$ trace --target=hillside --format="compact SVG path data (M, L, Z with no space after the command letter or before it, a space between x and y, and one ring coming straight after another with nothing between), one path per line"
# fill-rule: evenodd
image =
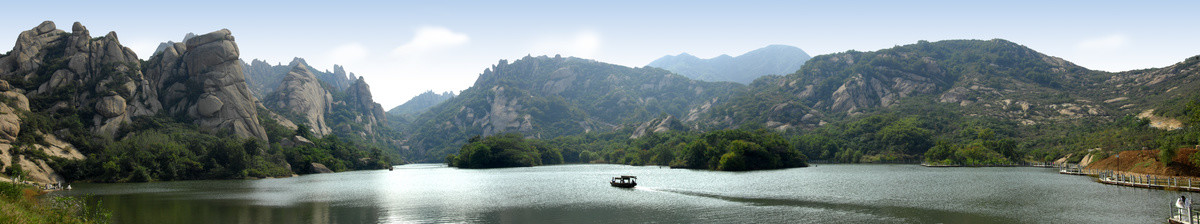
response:
M1171 162L1165 164L1160 160L1158 150L1133 150L1120 152L1120 156L1110 155L1088 165L1086 168L1118 171L1167 176L1200 176L1200 167L1197 167L1189 157L1198 151L1193 148L1183 148L1177 150L1177 153L1171 158Z
M589 77L620 72L604 69L582 69L581 61L597 65L605 64L576 59L526 58L509 65L505 61L481 75L474 88L418 117L410 130L412 146L419 150L450 151L468 136L515 132L550 142L577 145L563 148L566 161L575 161L587 154L635 164L649 160L659 149L637 148L636 157L607 157L631 153L622 147L666 145L675 156L686 152L658 134L672 131L705 132L734 128L774 130L784 134L805 157L816 160L850 162L907 162L924 161L983 165L1055 158L1089 148L1124 149L1173 147L1197 143L1194 123L1200 120L1200 100L1193 92L1197 58L1164 68L1112 73L1091 70L1005 40L952 40L911 44L869 52L851 51L814 57L793 74L764 76L747 86L728 86L722 92L664 100L661 96L688 94L697 87L723 84L698 81L690 82L687 88L665 88L640 97L629 97L629 91L661 86L662 81L611 82L603 88L588 88L596 79L566 79L582 71ZM602 104L614 95L625 95L624 99L647 99L624 105ZM1166 130L1148 124L1177 120L1181 128ZM607 65L611 69L654 73L652 68L633 69ZM573 121L553 127L544 121ZM444 153L429 153L425 158L435 159ZM525 106L543 100L536 109ZM606 80L626 80L611 75Z
M427 91L412 98L404 103L393 108L387 111L388 114L393 115L414 115L419 114L438 104L439 104L456 96L453 92L436 93L432 91Z
M122 46L115 31L96 38L81 23L75 22L69 32L57 29L53 22L47 21L32 29L21 33L13 49L0 57L0 94L4 95L0 108L0 163L5 176L33 177L33 181L47 183L69 181L134 182L166 180L215 179L280 176L314 172L313 167L324 164L337 171L381 168L400 161L379 148L396 146L394 140L381 139L376 128L386 123L381 108L372 101L367 84L361 79L348 84L345 93L334 93L327 126L339 135L315 135L309 130L297 127L301 120L290 121L279 114L295 114L265 108L248 85L235 38L229 30L220 30L200 35L188 35L185 41L164 43L149 60L141 61L129 48Z
M948 154L924 153L934 149L949 152L973 151L975 158L998 162L1034 159L1097 147L1171 147L1196 143L1190 127L1177 130L1156 130L1132 117L1150 108L1167 119L1200 114L1200 104L1196 104L1195 87L1195 59L1164 68L1112 73L1090 70L1011 42L996 40L955 40L917 43L871 52L852 51L815 57L794 74L763 78L752 84L749 91L715 106L699 126L713 128L760 127L797 132L799 141L810 145L806 152L810 158L840 161L916 158L958 160Z
M401 130L408 127L417 116L433 107L456 96L453 92L435 93L432 91L428 91L414 97L402 104L392 108L386 112L387 118L390 126L394 129Z
M420 115L411 126L409 144L427 160L439 161L446 155L452 153L469 138L479 135L485 136L506 132L518 132L533 138L550 138L601 131L609 131L630 127L665 114L681 117L702 113L709 104L745 87L732 83L712 83L692 80L657 68L633 68L576 58L546 57L527 57L510 63L504 60L483 72L473 86L456 96Z
M754 50L735 57L724 55L708 59L701 59L689 54L684 53L674 56L664 56L648 64L647 66L661 68L680 74L693 79L712 82L725 81L747 84L762 76L789 74L794 72L812 57L799 48L785 45L769 45L769 46Z
M302 65L315 77L333 90L338 91L343 91L347 88L357 79L354 73L347 74L343 66L334 64L334 71L321 71L314 69L302 58L296 57L287 65L271 65L266 62L255 59L248 63L242 60L243 72L245 75L247 84L258 98L264 98L269 94L276 91L276 89L291 70L298 65Z

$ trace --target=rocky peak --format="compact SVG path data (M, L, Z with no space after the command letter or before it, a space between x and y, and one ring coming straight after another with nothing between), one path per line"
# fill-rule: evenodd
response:
M152 77L157 77L163 90L161 94L165 108L169 108L168 112L175 115L183 115L190 118L203 129L213 131L228 130L241 137L250 137L266 140L265 130L259 123L257 112L258 101L246 85L239 51L234 38L229 30L223 29L189 39L182 44L177 44L152 57L149 71Z
M285 111L291 115L298 116L302 123L309 127L314 134L323 135L329 134L331 130L325 119L325 115L331 107L332 98L331 94L322 87L317 79L304 64L298 63L287 74L279 86L276 92L267 98L266 103L267 107L281 111Z
M22 33L11 55L0 58L0 76L20 75L24 77L23 82L16 83L16 87L29 90L26 95L60 100L52 102L40 102L37 111L78 110L94 110L92 125L94 132L111 136L124 123L129 123L131 116L152 115L162 108L157 98L157 90L142 73L139 60L132 50L121 45L116 33L112 32L94 40L85 26L78 22L73 23L71 34L54 28L54 22L46 21L34 29Z
M374 101L369 86L362 77L358 77L345 91L347 97L345 100L348 105L361 113L358 119L365 123L367 134L374 134L374 127L386 124L386 116L383 111L382 106Z

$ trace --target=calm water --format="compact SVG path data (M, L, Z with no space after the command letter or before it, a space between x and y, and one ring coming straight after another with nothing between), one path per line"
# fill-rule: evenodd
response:
M310 175L291 178L256 180L197 181L125 184L77 184L74 191L55 193L69 195L92 195L113 212L117 223L441 223L448 222L495 223L528 223L532 222L573 223L654 222L663 223L1101 223L1163 223L1169 212L1169 203L1183 193L1103 185L1087 177L1056 174L1054 169L1022 167L1004 168L927 168L914 165L819 165L815 167L753 172L718 172L615 165L569 165L479 170L450 169L437 163L398 166L395 171L382 170ZM634 189L619 189L608 186L607 180L616 175L638 175L640 185Z

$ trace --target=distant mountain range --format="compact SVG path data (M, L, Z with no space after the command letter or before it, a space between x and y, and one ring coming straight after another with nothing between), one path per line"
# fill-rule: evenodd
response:
M418 159L436 161L474 135L485 136L505 132L520 132L529 137L546 139L563 136L614 132L616 138L638 137L665 131L710 131L734 128L768 129L790 134L810 159L846 161L909 161L922 158L930 148L951 152L949 157L930 157L937 160L1002 163L1046 156L1062 156L1085 147L1133 147L1155 137L1123 137L1118 140L1066 141L1101 130L1105 133L1157 133L1107 126L1133 114L1154 119L1156 123L1191 125L1190 116L1200 116L1200 94L1198 56L1165 68L1113 73L1091 70L1005 40L953 40L917 43L869 52L850 51L814 57L785 75L765 75L748 84L686 80L654 66L692 60L685 55L660 59L647 68L631 68L576 58L527 57L510 63L505 60L484 72L472 88L416 117L406 132ZM790 47L776 46L746 54L738 58L760 58L768 52L786 52ZM954 150L967 150L975 157L954 157ZM755 61L798 61L764 58ZM734 57L718 57L717 61L732 61ZM1171 144L1193 144L1193 139Z
M432 91L428 91L412 98L404 103L393 108L387 111L388 114L393 115L415 115L425 111L434 106L452 98L456 95L452 92L436 93Z
M780 75L793 73L812 57L799 48L785 45L769 45L769 46L754 50L735 57L724 54L714 58L706 59L701 59L687 53L683 53L676 56L665 56L652 62L646 66L662 68L693 79L708 81L727 81L748 84L759 77L767 75Z

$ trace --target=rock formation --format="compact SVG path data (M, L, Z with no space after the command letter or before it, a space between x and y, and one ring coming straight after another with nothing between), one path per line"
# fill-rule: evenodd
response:
M345 90L346 96L345 103L356 112L357 110L355 121L363 124L364 129L366 135L375 135L375 128L387 124L386 115L383 110L382 106L374 101L369 86L361 76Z
M65 110L72 111L92 111L93 131L106 135L113 135L123 123L129 123L132 116L152 115L162 108L157 93L151 82L143 76L138 58L130 49L121 45L115 31L93 40L87 28L78 22L73 24L71 33L55 29L54 22L46 21L37 27L20 35L12 52L0 59L0 77L21 76L20 82L16 86L28 90L27 95L58 100L51 103L43 103L44 108L35 109L53 111Z
M150 58L148 74L157 81L164 107L170 114L186 116L203 129L213 131L227 130L241 137L250 137L266 140L266 134L258 119L257 108L258 102L246 85L238 48L230 31L225 29L191 38L184 43L177 43Z
M267 107L277 111L282 111L292 115L299 116L300 122L309 127L314 134L321 135L325 135L331 132L330 126L326 124L325 115L331 109L332 95L322 87L320 83L304 64L297 64L287 75L277 89L277 91L268 97L265 101Z
M630 138L633 139L639 138L648 134L655 133L663 132L673 130L686 130L687 128L677 119L674 116L668 115L662 118L652 120L648 122L642 124L637 127L633 133Z

